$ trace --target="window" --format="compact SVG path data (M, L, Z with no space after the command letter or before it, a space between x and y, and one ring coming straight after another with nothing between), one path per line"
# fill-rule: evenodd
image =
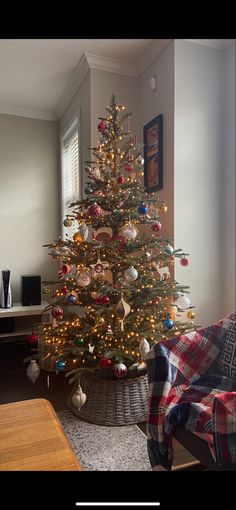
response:
M71 203L80 199L80 187L79 164L79 148L78 125L78 120L75 120L62 139L62 222L64 221L67 215L72 213L72 208L69 207ZM72 227L68 228L63 227L63 238L67 237L66 234L71 238L76 229L75 224Z

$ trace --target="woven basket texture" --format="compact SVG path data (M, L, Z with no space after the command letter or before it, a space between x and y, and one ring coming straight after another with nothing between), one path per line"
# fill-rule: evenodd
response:
M108 380L99 378L96 374L82 374L80 384L84 393L87 395L87 400L80 410L72 403L71 399L73 394L77 388L77 382L74 386L73 390L69 396L67 404L71 412L81 419L94 424L110 426L114 426L129 425L143 422L147 420L148 388L148 380L146 374L128 379L113 380L113 379Z

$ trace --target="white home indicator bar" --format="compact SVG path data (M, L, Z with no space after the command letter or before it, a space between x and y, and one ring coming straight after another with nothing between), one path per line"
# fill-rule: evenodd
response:
M83 502L76 502L76 506L87 506L100 507L104 506L123 507L133 507L137 506L142 507L151 507L160 506L160 502Z

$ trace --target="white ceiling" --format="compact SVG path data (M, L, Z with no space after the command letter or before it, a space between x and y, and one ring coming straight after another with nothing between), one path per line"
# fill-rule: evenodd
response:
M0 111L7 111L7 106L11 109L20 109L38 111L43 113L54 114L60 100L75 72L83 53L90 53L113 59L120 59L128 64L134 62L142 52L146 50L151 43L151 39L144 39L130 40L122 39L118 40L114 39L31 39L1 39L0 44L0 67L1 71L0 86Z
M138 76L161 52L172 40L168 39L44 39L0 39L0 67L1 71L0 86L0 113L5 113L40 118L56 119L58 108L75 75L83 55L87 54L96 59L102 61L105 68L116 69L123 74L128 74L132 76ZM203 40L193 40L204 45ZM212 42L216 40L204 40Z

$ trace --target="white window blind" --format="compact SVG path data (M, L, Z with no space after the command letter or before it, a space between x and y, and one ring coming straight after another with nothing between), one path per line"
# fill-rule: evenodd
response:
M79 148L78 125L78 120L70 127L70 129L62 140L62 222L66 217L66 215L72 213L72 208L69 207L71 203L80 199L80 187L79 164ZM76 230L77 230L75 225L66 229L63 225L63 238L67 232L67 235L71 238Z

